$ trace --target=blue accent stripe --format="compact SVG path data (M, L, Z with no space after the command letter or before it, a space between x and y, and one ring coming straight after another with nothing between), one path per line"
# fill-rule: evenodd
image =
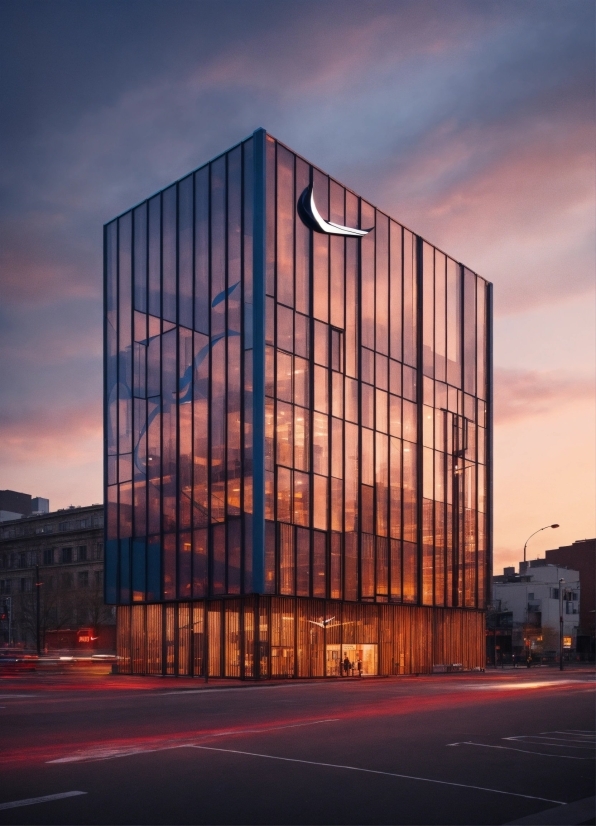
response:
M265 159L266 131L258 128L254 133L254 189L253 238L253 418L253 592L259 594L264 593L265 523L265 470L264 466L265 448L265 285L266 239L265 181L266 169Z

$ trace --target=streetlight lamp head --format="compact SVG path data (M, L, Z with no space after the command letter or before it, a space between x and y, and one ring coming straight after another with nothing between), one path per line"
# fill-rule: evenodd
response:
M552 524L550 527L554 529L560 527L559 524Z

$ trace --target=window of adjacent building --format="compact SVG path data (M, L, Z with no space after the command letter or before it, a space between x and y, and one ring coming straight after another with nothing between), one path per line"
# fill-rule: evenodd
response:
M103 580L102 579L103 572L101 571L95 571L94 574L94 581L96 586L100 586L101 585Z
M12 589L12 580L0 580L0 594L10 594Z
M80 588L87 588L89 584L89 571L79 571L77 577L77 586Z
M528 595L528 599L534 599L534 592L529 592Z
M63 564L70 563L73 561L73 551L72 547L62 548L61 556L61 560Z
M27 562L26 553L20 553L19 556L19 567L23 568L27 566Z
M53 549L49 548L43 550L43 565L49 565L53 564L54 560L54 553Z
M87 546L85 545L81 545L83 546L78 546L77 557L77 558L79 562L83 561L87 561Z

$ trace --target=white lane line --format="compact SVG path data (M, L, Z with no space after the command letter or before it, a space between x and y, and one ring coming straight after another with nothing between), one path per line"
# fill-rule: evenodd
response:
M324 719L295 724L291 724L258 729L248 729L226 730L219 732L203 734L188 740L167 740L160 743L147 744L146 746L130 746L96 747L61 758L48 761L45 763L54 764L84 762L95 762L146 753L190 747L194 747L198 743L210 738L250 734L265 734L283 729L288 729L338 721L340 717Z
M523 742L530 744L543 745L552 747L589 750L593 751L594 747L588 744L584 745L571 745L570 743L557 741L556 738L541 737L540 735L526 735L522 736L506 737L501 739L512 741Z
M542 732L541 735L564 734L571 735L576 738L576 742L582 742L582 740L586 740L586 738L594 740L596 737L593 733L582 733L571 731L552 731L548 732ZM577 740L578 737L581 740Z
M571 747L590 748L594 748L596 744L595 743L585 739L575 739L563 737L556 737L549 734L539 734L537 735L527 735L537 738L558 742L575 744L577 744Z
M586 760L592 760L595 758L585 757L585 758L573 756L568 756L557 754L553 754L531 751L496 745L485 744L481 744L470 741L464 741L457 743L445 744L449 746L464 745L469 745L489 748L506 750L510 750L527 754L548 757L553 757L561 759Z
M87 792L81 791L72 791L38 797L3 803L0 803L0 810L4 810L43 803L87 794Z
M534 796L467 784L444 781L429 778L414 776L350 766L297 759L257 753L252 753L238 750L226 749L197 745L192 747L198 749L257 757L288 762L348 770L372 774L431 783L436 784L464 788L517 797L536 800L562 805L566 805L565 801L560 801Z
M0 697L1 700L11 699L34 698L40 696L33 694L1 694Z

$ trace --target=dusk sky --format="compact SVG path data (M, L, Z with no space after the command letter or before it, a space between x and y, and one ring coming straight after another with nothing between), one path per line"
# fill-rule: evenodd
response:
M560 530L540 533L529 546L530 559L549 548L595 535L594 334L595 210L594 109L595 7L592 0L465 0L269 2L111 0L2 0L0 6L1 186L0 209L0 486L50 498L51 509L102 502L102 224L226 149L260 126L407 226L495 284L495 570L519 561L525 539L535 529L559 521Z

